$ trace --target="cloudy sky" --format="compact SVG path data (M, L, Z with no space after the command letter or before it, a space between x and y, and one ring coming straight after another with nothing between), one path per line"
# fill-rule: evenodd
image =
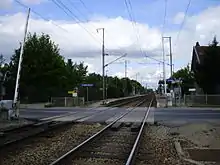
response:
M125 2L129 5L129 0L38 0L0 0L0 53L4 54L6 58L10 57L14 49L18 47L20 41L22 40L27 10L22 4L32 9L28 30L29 32L46 33L50 34L52 38L60 47L62 55L66 58L72 58L75 62L83 61L87 64L90 72L94 72L101 73L101 41L102 43L101 32L97 33L96 28L105 28L105 47L108 54L105 59L106 63L110 62L123 54L127 53L127 56L110 65L106 69L108 75L116 75L122 77L125 75L125 59L128 64L127 72L129 77L137 80L145 86L146 84L151 87L156 87L158 81L163 75L162 68L162 64L157 61L162 61L162 46L161 39L162 33L166 36L172 36L172 44L173 58L175 70L185 66L191 62L191 58L192 46L198 41L203 45L207 45L212 39L214 35L220 36L220 21L218 21L220 13L220 0L191 0L190 4L188 0L166 0L148 0L130 0L131 8L129 8L130 13L136 22L132 24ZM169 47L168 40L165 40L165 53L169 54ZM61 1L65 6L64 10L57 6ZM166 76L170 76L169 66L166 66ZM169 56L166 56L166 62L169 63ZM167 8L165 16L165 5ZM147 55L152 58L146 58Z

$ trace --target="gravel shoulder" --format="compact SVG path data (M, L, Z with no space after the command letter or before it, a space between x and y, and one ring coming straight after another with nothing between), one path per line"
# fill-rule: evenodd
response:
M169 134L169 129L161 126L156 126L152 125L154 126L148 126L144 132L144 136L141 143L140 149L138 154L137 159L136 165L146 165L144 164L153 165L192 165L180 159L176 151L173 138Z
M177 135L179 135L175 137L180 139L183 138L189 139L187 140L190 141L195 145L195 147L217 148L220 148L220 124L214 123L202 122L204 123L190 123L179 127L171 128L170 129L171 134Z
M50 131L40 136L35 137L25 140L20 144L4 149L4 151L0 150L0 164L9 165L46 165L50 163L71 149L82 141L90 136L102 128L104 127L99 124L75 124L68 126L64 129L60 130L56 130Z
M139 155L138 156L138 160L136 164L141 165L148 164L153 165L157 164L164 165L193 165L197 163L202 165L206 165L213 164L213 162L191 162L184 160L190 158L185 149L190 148L220 148L220 124L214 123L206 123L189 123L181 126L175 127L170 127L163 125L152 125L147 127L144 136L140 149ZM177 152L175 145L176 141L180 142L182 148L185 155L181 157Z

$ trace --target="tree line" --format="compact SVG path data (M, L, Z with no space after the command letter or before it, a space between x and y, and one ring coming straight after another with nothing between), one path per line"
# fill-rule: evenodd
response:
M89 101L102 99L102 76L98 74L88 72L88 67L83 62L77 63L70 59L66 59L61 55L59 47L55 42L53 42L48 34L43 34L39 35L35 33L33 34L29 33L25 42L19 88L19 100L22 102L26 102L30 103L35 102L43 102L47 101L52 97L72 97L68 92L78 88L79 97L86 97L86 88L81 86L81 84L94 84L94 86L89 88ZM13 99L18 66L21 47L16 49L11 57L9 62L5 62L4 56L0 55L0 64L1 66L0 71L2 74L1 79L1 83L4 88L0 89L4 94L4 99ZM145 90L140 83L134 80L130 80L129 78L121 78L108 76L106 77L107 89L107 98L113 98L122 97L130 95L134 89L142 94Z

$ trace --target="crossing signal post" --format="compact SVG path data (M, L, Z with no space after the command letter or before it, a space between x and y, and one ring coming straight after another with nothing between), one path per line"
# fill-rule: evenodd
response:
M12 104L15 113L15 117L18 118L19 118L19 110L17 104L18 100L19 86L20 77L21 65L23 57L24 46L26 39L28 28L29 19L30 13L30 9L29 7L26 21L26 23L24 31L24 36L22 44L21 43L20 53L18 66L16 79L15 90L14 94L13 105Z

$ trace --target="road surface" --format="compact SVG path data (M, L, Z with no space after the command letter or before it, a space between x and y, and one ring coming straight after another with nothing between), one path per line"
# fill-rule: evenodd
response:
M70 120L77 120L81 122L104 122L113 120L122 114L128 111L126 108L117 108L101 107L96 108L55 108L49 109L51 108L45 109L26 109L28 110L22 109L20 112L20 117L24 118L41 120L47 118L53 118L60 116L57 120L59 119L63 121ZM148 121L156 121L160 123L171 124L183 124L189 122L214 121L218 121L220 118L220 110L211 108L151 108ZM128 122L135 122L143 119L144 114L146 112L146 108L142 107L138 107L138 108L124 118L123 121Z

